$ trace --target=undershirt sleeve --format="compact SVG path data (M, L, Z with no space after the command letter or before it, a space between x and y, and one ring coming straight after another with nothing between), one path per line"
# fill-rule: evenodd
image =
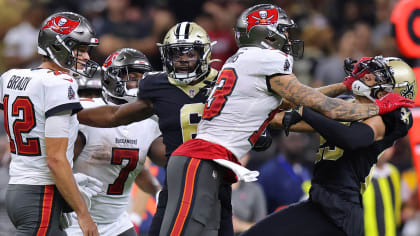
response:
M348 126L343 124L339 122L328 118L304 106L302 114L302 119L323 136L327 141L329 143L345 150L353 150L369 146L374 142L374 133L371 127L361 122L353 122Z

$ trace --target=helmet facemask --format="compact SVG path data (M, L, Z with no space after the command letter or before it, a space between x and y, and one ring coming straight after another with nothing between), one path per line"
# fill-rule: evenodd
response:
M161 53L165 68L169 76L179 83L182 84L188 84L194 81L199 79L207 73L209 68L207 62L207 58L210 52L210 45L198 43L177 43L175 44L161 45L160 48Z
M358 73L352 76L357 78L361 78L367 74L372 74L375 76L375 80L376 84L370 86L365 83L361 80L356 80L352 86L352 90L355 95L364 96L368 98L373 101L378 98L379 92L383 91L388 92L392 92L395 86L395 83L393 75L389 66L387 66L385 59L381 56L377 56L369 60L360 63L356 66L359 66Z
M78 57L79 52L83 53L86 52L90 54L92 47L91 45L83 44L79 44L72 52L71 56L69 57L69 61L71 61L72 67L69 69L76 73L89 78L92 78L96 72L99 68L99 64L92 60L82 59Z
M301 40L294 40L290 39L291 31L292 29L296 29L296 24L294 24L293 20L289 20L293 23L291 25L277 24L277 28L273 25L268 25L267 28L269 30L268 35L265 39L261 41L261 45L265 48L272 49L279 49L283 52L287 54L291 55L296 59L300 59L303 57L304 47L304 42Z
M110 67L105 71L104 78L104 85L103 92L106 98L113 97L112 102L118 104L127 103L135 101L137 98L138 90L137 85L132 88L128 88L127 84L132 81L137 83L139 79L130 77L130 73L134 72L143 73L151 70L145 70L145 68L136 67L132 65L128 65L124 66L114 67ZM108 90L109 87L112 91Z

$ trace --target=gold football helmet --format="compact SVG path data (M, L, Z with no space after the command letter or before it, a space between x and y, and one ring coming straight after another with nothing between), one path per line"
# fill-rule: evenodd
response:
M183 22L177 24L170 29L165 36L162 44L158 43L163 64L169 78L171 78L180 84L188 84L204 76L209 70L209 66L211 54L211 44L210 39L206 31L199 25L193 22Z
M367 71L375 76L376 85L370 86L359 80L352 84L352 90L355 95L363 96L367 97L373 101L378 98L378 92L382 91L398 93L402 96L412 100L415 100L417 89L416 77L411 67L399 58L393 57L388 57L376 56L368 60L361 62L359 66L360 68L358 74Z
M417 89L416 77L412 69L408 64L403 61L399 59L400 60L390 60L386 63L390 68L391 73L393 76L394 83L394 87L393 92L397 93L403 96L412 100L415 100Z

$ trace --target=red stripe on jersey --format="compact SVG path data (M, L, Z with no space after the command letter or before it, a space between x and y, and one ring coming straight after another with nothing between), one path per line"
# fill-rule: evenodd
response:
M278 107L269 113L268 117L263 123L258 130L253 132L253 133L248 140L251 144L251 145L255 145L255 144L262 133L265 130L269 123L279 111L280 110L280 106Z
M175 223L172 229L171 236L175 236L180 235L182 231L192 203L192 201L194 190L194 186L196 174L198 168L201 161L200 159L196 159L192 158L189 164L187 169L184 188L183 195L181 203Z
M54 194L54 186L52 185L46 185L44 189L43 203L42 208L42 213L41 222L37 233L36 236L45 236L47 232L49 226L51 214L52 212L52 206Z

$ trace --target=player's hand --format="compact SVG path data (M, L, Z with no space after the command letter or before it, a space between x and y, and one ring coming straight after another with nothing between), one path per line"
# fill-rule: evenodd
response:
M401 107L414 107L414 101L413 101L398 94L394 93L389 93L379 99L375 99L375 103L379 108L379 115L385 114L394 110Z
M253 150L254 150L258 152L267 150L270 146L272 142L272 137L270 133L266 128L259 137L255 144L254 143Z
M345 58L344 63L344 70L347 75L350 75L352 72L354 68L354 65L357 61L349 57L347 58Z
M71 226L72 225L71 214L72 213L66 213L62 212L59 219L59 227L63 230Z
M78 185L79 190L81 194L84 199L89 210L90 208L91 202L91 198L97 195L102 190L101 188L103 185L103 183L97 179L81 173L75 173L74 176L75 180Z
M342 83L343 83L349 91L351 91L353 82L363 77L368 72L366 69L365 65L362 63L372 59L372 57L363 57L358 61L354 60L350 58L346 58L344 61L344 69L347 75Z
M82 214L78 215L78 222L80 227L82 231L84 236L99 236L99 233L97 227L95 223L89 214L89 213L86 212L86 214Z
M353 69L351 73L351 75L357 79L358 79L362 78L365 74L370 73L368 72L370 71L366 70L366 66L364 65L364 61L365 62L372 59L372 57L362 57L360 60L355 63Z
M343 82L342 82L346 87L348 91L351 91L352 90L352 86L353 82L355 82L357 79L351 75L350 75L346 77L345 78Z
M297 123L302 120L301 114L303 106L300 106L298 107L297 107L287 110L284 115L283 118L282 122L285 134L287 137L289 134L289 130L291 126Z

